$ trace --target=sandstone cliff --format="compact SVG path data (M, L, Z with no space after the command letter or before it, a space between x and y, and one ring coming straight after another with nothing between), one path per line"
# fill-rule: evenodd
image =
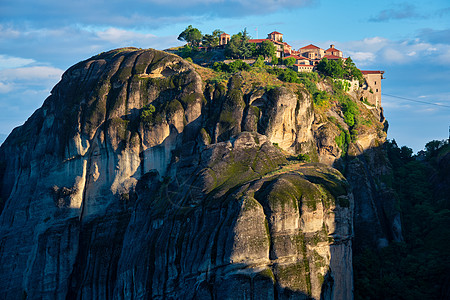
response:
M123 299L163 298L184 299L286 299L295 298L352 299L352 263L353 213L361 243L378 243L380 247L390 239L401 239L401 228L392 195L383 192L383 182L376 180L391 171L378 146L384 140L382 111L358 104L372 126L361 127L357 138L343 147L337 143L339 136L350 129L337 105L315 110L310 94L301 85L280 83L269 88L264 80L250 81L248 72L238 73L226 81L214 80L212 72L189 63L177 56L158 51L123 48L98 55L69 68L43 104L24 125L15 129L0 148L0 297L7 299L24 297L54 299L68 298ZM355 158L348 163L339 159L344 151ZM306 163L299 160L297 154L308 155L313 162ZM144 113L151 105L156 109L149 115ZM371 236L363 237L364 230L372 230ZM331 89L330 84L323 83L322 89Z

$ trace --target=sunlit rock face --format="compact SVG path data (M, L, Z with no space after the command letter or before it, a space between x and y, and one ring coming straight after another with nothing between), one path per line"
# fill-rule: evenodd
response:
M123 48L98 55L69 68L43 104L24 125L15 129L0 148L0 298L91 299L249 299L308 299L352 299L352 260L353 210L358 208L350 185L341 173L332 167L342 153L335 141L337 126L315 113L310 95L303 89L285 87L245 89L245 75L236 73L227 83L207 81L200 76L198 67L176 56L159 51ZM371 131L360 135L365 147L355 148L355 157L369 146ZM308 154L312 160L325 163L305 163L294 159L297 154ZM359 182L353 174L361 165L354 163L348 170L353 182ZM375 209L364 221L377 222ZM384 238L381 230L377 239Z

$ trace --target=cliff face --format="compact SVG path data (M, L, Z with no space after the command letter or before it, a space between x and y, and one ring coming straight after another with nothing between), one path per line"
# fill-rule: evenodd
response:
M246 74L236 74L225 84L212 80L205 81L205 71L173 55L154 50L121 49L101 54L78 64L67 70L41 108L36 111L23 126L16 128L0 148L0 298L137 298L229 299L244 298L301 298L352 299L352 247L354 202L356 213L364 205L369 206L367 215L358 215L361 224L370 227L375 223L377 232L368 242L382 240L395 224L395 210L380 206L379 190L382 184L373 180L375 173L389 174L387 163L372 158L376 153L344 165L337 160L343 152L336 140L345 124L338 110L315 111L309 92L294 84L268 88L257 82L249 86ZM359 157L384 138L368 128L352 143L348 151ZM299 153L306 154L319 163L303 163L294 158ZM381 117L377 109L366 112L373 120ZM347 174L349 181L331 167L334 163ZM353 195L351 185L360 186ZM386 211L392 212L388 219L383 216Z

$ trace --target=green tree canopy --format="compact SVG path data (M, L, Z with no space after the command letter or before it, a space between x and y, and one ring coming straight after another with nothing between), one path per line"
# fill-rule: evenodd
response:
M202 43L205 47L215 47L219 45L219 42L220 36L223 32L222 30L217 29L213 31L212 34L206 34L203 36Z
M264 62L264 58L262 56L258 56L258 57L254 63L253 66L256 67L260 68L264 67L265 63Z
M215 62L212 67L215 71L220 72L234 73L240 71L248 71L250 70L250 66L246 63L240 60L237 60L227 64L223 62Z
M181 41L185 41L189 44L193 46L199 46L201 41L202 41L203 36L201 32L201 31L196 28L192 27L192 25L190 25L182 32L181 32L177 39Z
M360 81L360 83L363 83L364 80L362 72L358 69L351 58L352 57L348 57L345 62L344 64L345 72L345 77L347 77L349 79L355 79Z
M342 60L328 60L326 57L319 62L317 66L317 70L321 73L327 76L329 76L333 78L344 78L344 69L343 65Z
M359 80L361 84L364 80L362 72L358 69L350 57L344 63L342 59L336 60L329 60L325 58L321 60L317 66L318 71L326 76L329 76L333 78L344 79L352 80L353 79Z
M270 57L274 57L276 53L276 47L272 42L268 41L264 41L259 45L258 50L258 54L263 56L265 58Z
M294 57L289 57L285 59L284 60L284 64L287 66L293 66L295 64L296 60Z
M442 146L446 143L444 141L434 140L433 140L429 142L425 145L426 153L427 151L427 156L432 156L436 155L436 154L441 146Z
M272 59L271 61L272 65L277 65L278 63L278 59L276 55L274 55L273 54Z
M229 43L225 46L225 56L229 58L247 58L252 56L254 52L254 44L248 42L250 37L245 28L244 31L238 33L232 36Z

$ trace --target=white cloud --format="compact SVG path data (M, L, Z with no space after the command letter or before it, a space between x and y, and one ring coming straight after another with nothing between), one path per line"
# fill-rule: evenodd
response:
M15 29L11 26L7 26L0 24L0 39L11 38L17 38L19 35L20 37L20 31L19 31Z
M383 49L381 56L382 57L384 61L391 63L401 63L405 61L406 53L405 53L402 51L398 50L398 48L385 48L387 49Z
M7 54L12 51L5 45L14 45L14 57L29 57L37 62L52 62L52 65L60 67L65 69L81 60L85 59L101 52L116 48L123 47L132 46L140 48L147 48L164 49L182 44L177 40L177 36L157 36L151 32L130 30L116 27L103 27L74 25L53 29L23 27L17 28L8 29L17 33L12 36L2 36L0 32L0 53ZM42 45L45 40L45 47Z
M130 44L134 44L137 42L141 42L145 41L149 42L157 37L152 34L144 34L126 30L115 28L109 28L102 31L97 31L96 34L99 39L110 43L127 45Z
M0 81L0 94L7 93L9 93L13 88L12 84L4 83Z
M45 66L31 66L33 67L28 67L0 70L0 93L5 94L12 93L20 91L22 93L26 91L43 90L50 91L53 86L60 80L63 70L57 68Z
M5 81L5 80L10 81L29 81L42 82L42 80L52 80L59 79L64 71L57 68L46 66L34 66L30 67L27 67L10 69L0 70L0 80Z
M381 37L371 37L360 40L347 42L339 44L339 46L346 56L351 56L357 65L365 66L373 63L377 65L384 64L395 64L397 65L415 63L440 65L445 64L450 64L450 45L444 44L433 44L422 40L418 38L401 40L392 40Z
M446 64L450 64L450 46L446 45L442 47L441 48L436 57L442 62Z
M397 110L407 110L412 108L412 106L408 104L403 103L387 98L383 98L382 101L382 105L384 109Z
M376 55L373 53L369 52L365 52L359 51L361 52L348 51L347 53L352 59L352 60L357 62L360 64L366 64L375 61Z
M6 55L0 55L0 70L4 69L22 67L35 62L35 61L36 60L17 57L10 56Z

